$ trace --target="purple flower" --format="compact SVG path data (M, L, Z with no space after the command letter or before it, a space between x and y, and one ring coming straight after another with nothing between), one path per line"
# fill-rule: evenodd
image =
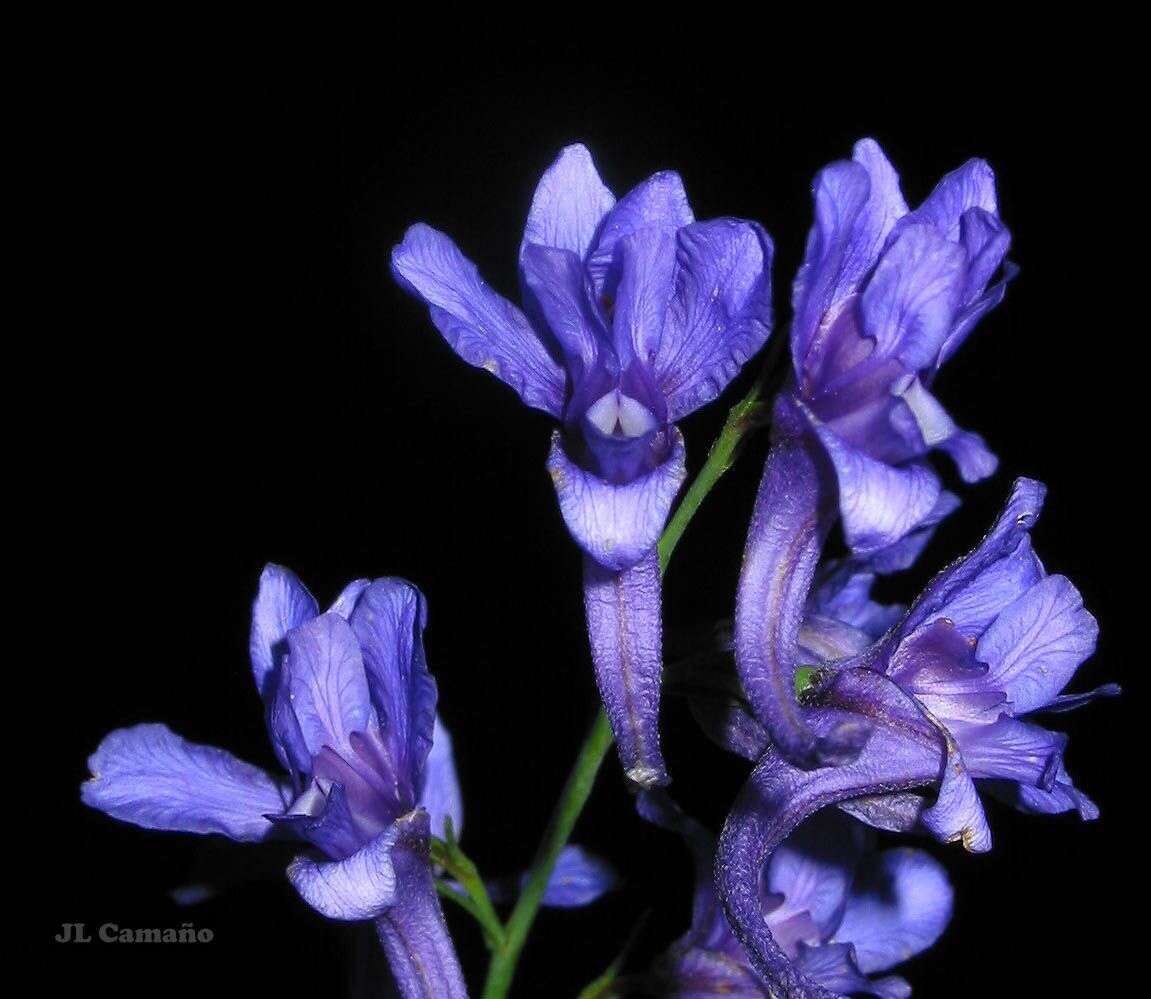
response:
M289 866L288 877L304 899L326 917L343 920L373 919L397 982L406 997L463 996L467 993L440 909L428 855L429 837L450 816L458 829L461 816L460 796L448 735L436 718L437 687L426 667L422 639L427 607L420 591L396 577L351 582L325 614L293 572L271 564L263 571L253 613L250 647L253 673L263 700L274 751L289 777L280 780L220 749L188 743L162 725L148 724L109 733L88 761L92 776L82 787L83 802L119 819L152 829L221 834L240 841L258 841L282 832L308 841L323 857L300 855Z
M548 462L566 525L585 556L585 601L597 679L626 773L639 786L666 782L657 726L661 653L659 573L655 547L685 473L683 439L674 422L717 396L766 339L770 325L770 239L756 223L726 218L696 223L678 174L659 172L617 201L601 180L585 147L575 144L564 149L536 188L520 250L523 309L493 292L449 237L423 224L412 226L392 254L393 271L400 284L428 304L432 321L459 356L504 380L526 403L559 419Z
M804 723L793 693L800 616L796 597L808 591L826 536L839 517L849 546L857 556L899 549L956 505L925 458L930 450L941 447L954 458L965 481L974 481L994 472L996 461L978 436L958 429L929 390L937 371L968 336L978 319L1002 299L1008 275L988 288L1007 251L1009 234L998 218L993 174L985 162L974 159L944 178L918 210L908 212L893 169L874 140L857 143L853 160L833 163L815 181L815 221L793 291L792 374L774 406L773 439L748 536L737 604L735 635L737 660L747 694L780 750L796 765L810 767L847 761L860 749L847 732L831 731L818 740Z
M815 986L834 994L861 994L893 999L910 995L909 983L897 976L870 979L933 945L948 925L952 908L952 890L942 866L921 850L902 848L876 852L873 837L864 827L842 815L822 812L801 825L779 846L761 871L758 890L765 926L794 967ZM764 994L762 984L731 928L716 896L713 873L714 836L667 800L641 800L640 809L649 820L681 832L691 851L697 868L691 927L658 962L649 976L652 992L661 996L694 999L729 996L757 999Z
M790 389L807 425L815 434L833 466L846 537L855 551L870 551L894 543L930 513L939 495L938 479L922 459L935 447L951 455L965 481L975 482L993 473L997 462L978 435L958 429L929 390L938 371L962 344L981 317L1002 300L1009 274L988 288L1007 251L1011 236L998 217L994 175L985 161L973 159L943 178L926 200L912 212L903 200L896 173L874 139L857 142L852 160L833 163L820 172L814 184L815 220L794 286L791 343L794 380Z
M802 771L775 748L765 751L722 834L718 865L725 907L758 972L770 983L805 988L785 948L764 929L755 871L797 824L819 809L836 803L862 820L885 829L925 831L944 841L959 840L972 852L990 849L990 834L978 792L983 788L1028 812L1053 813L1075 809L1086 820L1098 816L1097 807L1072 784L1062 761L1066 738L1033 722L1035 713L1068 710L1097 697L1119 693L1113 684L1076 696L1060 693L1094 649L1098 627L1067 578L1047 573L1033 551L1029 535L1042 506L1044 487L1033 480L1019 479L1002 514L977 548L936 576L893 628L861 651L858 642L845 642L846 655L836 661L817 663L805 701L806 721L816 740L836 731L856 735L861 749L854 760L841 766ZM867 590L851 572L839 575L842 590L830 585L817 595L820 607L835 607L849 619L875 610ZM934 802L920 793L925 787L938 789Z

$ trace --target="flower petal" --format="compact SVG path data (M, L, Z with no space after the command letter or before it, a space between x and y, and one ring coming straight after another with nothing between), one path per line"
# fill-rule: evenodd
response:
M673 232L695 220L680 175L672 171L661 171L642 182L626 194L605 217L593 246L586 259L587 268L597 297L613 295L619 279L617 247L621 240L642 228L654 228L667 232Z
M792 293L793 319L791 341L794 371L802 383L805 369L818 366L819 346L815 340L835 304L854 292L856 283L874 261L863 252L853 253L855 228L871 192L871 181L867 168L858 162L838 161L824 168L816 177L813 188L815 206L813 227L808 234L803 262L795 277Z
M835 936L836 940L854 945L859 970L868 975L887 970L932 946L946 929L952 915L953 891L944 868L923 850L898 848L865 857L860 867Z
M948 617L963 634L977 638L999 610L1042 576L1042 570L1029 545L1021 547L1021 543L1036 521L1041 511L1046 490L1042 483L1021 477L1015 481L1010 498L992 528L975 549L936 575L913 604L904 625L904 633L909 633L929 619L941 616Z
M994 172L986 161L973 158L941 179L929 196L906 219L907 224L928 223L953 242L960 241L962 219L970 209L978 208L993 216L998 214Z
M677 420L718 396L749 359L761 349L771 330L771 267L774 247L767 233L757 224L734 219L718 219L682 227L677 234L675 291L661 339L650 363L668 404L668 420Z
M429 813L432 835L445 839L446 820L450 818L454 833L458 837L463 829L463 810L462 795L454 761L451 737L437 715L435 719L434 735L431 749L428 754L424 771L424 787L418 803Z
M351 741L352 733L366 731L374 716L359 645L350 625L339 614L326 613L294 629L288 635L289 655L283 664L285 684L281 697L286 696L297 721L305 744L314 758L325 745L348 758L354 757Z
M279 666L280 660L286 651L286 637L288 632L317 616L320 610L315 599L291 569L274 564L267 564L261 574L257 595L253 604L249 646L252 667L258 691L267 702L274 691L270 677Z
M399 284L428 304L432 321L456 353L469 364L489 370L516 391L526 404L560 418L566 393L564 372L549 353L521 311L490 288L479 275L478 270L445 234L419 223L411 227L392 253L392 271Z
M650 472L626 484L612 484L581 468L567 456L560 431L553 434L548 469L554 483L565 523L576 542L587 555L605 568L617 571L634 565L656 546L665 524L673 501L686 475L683 439L677 428L671 427L668 432L670 436L670 455Z
M289 880L306 902L327 918L339 920L357 920L374 918L397 902L399 895L393 852L405 831L404 818L390 825L374 839L351 856L338 861L317 861L305 855L296 857L286 870Z
M577 845L567 845L562 850L547 884L542 900L544 906L556 908L576 908L589 905L620 884L619 874L610 863Z
M573 144L564 148L542 177L534 193L524 233L524 245L533 244L571 251L583 259L602 220L615 203L614 195L602 182L588 149L581 144Z
M947 452L955 463L964 481L972 484L995 473L999 461L978 434L960 429L939 402L923 385L919 378L913 378L896 392L905 407L893 410L892 421L909 440L916 453L937 447Z
M934 364L951 329L961 301L966 279L966 253L961 246L944 238L930 225L904 226L900 234L884 253L861 296L860 304L863 333L875 339L877 355L897 358L911 372L927 369Z
M925 462L914 462L899 468L878 460L853 447L809 414L808 418L833 465L838 483L840 508L845 538L853 553L860 556L874 554L895 544L912 532L921 529L936 508L941 494L939 478Z
M1040 709L1052 701L1069 682L1077 669L1094 651L1099 628L1094 618L1084 607L1080 594L1066 577L1054 575L1045 578L1003 609L979 640L976 652L979 661L989 664L988 685L1005 691L1016 715Z
M525 284L537 303L541 315L561 347L574 380L577 384L597 367L605 334L598 316L592 311L585 287L585 275L581 261L570 251L534 245L525 246L521 261Z
M329 608L327 612L337 614L344 619L348 620L359 598L372 582L368 579L363 578L354 580L345 586Z
M662 667L661 586L658 555L653 547L638 563L622 571L609 570L585 556L584 565L584 594L589 637L598 688L614 734L619 755L627 778L640 788L651 788L669 782L660 750L659 713Z
M437 694L436 684L427 667L422 636L427 617L426 602L420 590L408 581L395 577L383 577L374 581L361 597L350 619L350 626L362 652L371 701L379 717L383 751L399 793L401 806L411 808L423 787L425 762L433 745Z
M867 845L866 828L833 810L814 815L802 824L774 852L765 872L765 887L769 892L784 896L782 907L770 913L769 920L774 924L794 914L806 911L817 928L821 940L829 938L838 924L848 900L848 892L855 877L856 867Z
M343 786L339 784L331 784L325 795L315 781L307 793L291 806L293 810L287 814L268 817L277 824L291 829L297 836L310 842L330 858L340 860L350 857L364 845L365 836L354 817ZM314 807L311 799L319 799L318 814L308 814Z
M853 949L848 943L833 943L811 946L800 943L795 966L814 981L837 996L848 995L866 995L883 997L909 995L911 991L903 992L886 990L882 991L860 971Z
M239 841L260 841L268 836L274 827L264 814L282 812L288 801L287 790L260 769L238 759L222 749L190 743L159 724L144 724L108 733L87 762L93 776L81 786L82 802L115 818L146 828L198 833L219 833Z

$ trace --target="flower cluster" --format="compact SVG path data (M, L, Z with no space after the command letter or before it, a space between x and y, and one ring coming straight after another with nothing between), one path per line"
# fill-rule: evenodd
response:
M449 237L423 224L409 228L390 258L397 282L427 305L432 322L460 358L493 374L557 421L547 462L565 525L582 554L584 602L594 674L627 781L645 820L683 835L696 863L691 926L649 970L616 981L612 995L829 997L842 994L905 997L911 988L892 968L935 943L950 921L953 890L939 863L915 847L877 848L874 828L990 850L987 796L1027 812L1099 815L1064 767L1065 738L1037 719L1119 692L1113 684L1080 694L1063 692L1095 648L1098 626L1070 580L1047 571L1031 545L1046 488L1022 477L982 542L938 573L906 608L873 599L876 577L912 568L939 522L959 506L930 455L946 451L966 484L991 476L998 462L979 434L958 428L932 390L936 374L1003 295L1013 273L991 167L974 159L945 177L917 209L906 205L895 169L872 139L815 178L815 220L793 288L789 365L770 404L771 443L749 523L730 644L737 680L724 681L721 663L709 657L690 693L710 735L755 765L717 839L669 798L659 727L663 661L660 538L686 474L684 438L676 423L720 394L771 333L771 240L757 223L729 217L696 222L678 174L661 171L616 200L582 145L566 147L536 187L519 251L520 306L494 292ZM503 995L534 904L587 905L620 881L612 866L553 835L530 874L485 883L458 848L462 796L423 645L426 603L414 585L391 577L350 583L325 613L290 570L267 566L253 607L250 654L279 776L150 724L110 733L91 757L82 800L116 818L151 829L220 834L245 842L288 837L302 844L287 876L304 901L332 920L373 920L401 993L408 998L467 995L438 897L454 898L482 924L495 956L484 995ZM505 926L492 906L518 891L521 899ZM599 761L587 750L578 776L589 779Z

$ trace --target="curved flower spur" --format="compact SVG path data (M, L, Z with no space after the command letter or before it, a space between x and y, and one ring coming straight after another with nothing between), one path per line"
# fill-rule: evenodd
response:
M109 733L88 761L93 777L82 786L83 802L116 818L152 829L221 834L247 843L286 833L311 843L326 859L301 854L288 868L288 877L304 899L326 917L342 920L374 920L396 982L405 998L466 997L465 985L442 915L429 858L429 835L442 833L446 817L459 829L461 805L450 741L436 717L437 685L427 669L422 642L427 607L420 591L402 579L358 580L348 585L325 614L293 572L271 564L263 571L253 613L250 648L253 673L264 704L274 751L289 776L280 780L218 748L189 743L162 725L148 724Z
M1071 783L1062 760L1067 737L1035 725L1030 715L1074 709L1096 697L1119 693L1113 684L1075 696L1060 693L1094 649L1098 627L1067 578L1047 573L1031 547L1029 534L1041 510L1045 488L1033 480L1019 479L994 526L976 549L938 574L899 619L877 639L867 630L891 615L870 600L866 562L832 576L808 607L808 620L835 637L838 658L811 666L805 700L808 721L817 737L836 730L863 732L861 753L846 765L800 770L764 739L764 753L724 827L717 861L719 886L726 910L758 973L789 997L831 996L804 975L766 925L757 883L762 864L801 821L820 809L837 804L864 821L891 831L924 831L943 841L961 840L970 851L990 850L990 834L978 792L984 789L1025 811L1048 814L1076 810L1085 820L1098 817L1097 807ZM938 788L934 803L918 792L924 788ZM837 629L819 612L840 614Z
M772 443L756 501L740 579L735 628L737 662L745 691L781 753L797 766L810 767L843 763L859 752L858 730L833 730L817 738L804 720L793 691L799 622L796 595L806 593L826 537L838 516L850 549L859 555L889 549L942 518L957 505L925 458L935 448L949 452L965 481L974 482L994 472L997 462L980 437L957 427L929 390L934 377L984 315L1002 299L1011 271L989 286L1006 253L1011 236L998 218L994 177L987 163L974 159L945 177L918 209L909 212L893 168L873 139L857 143L852 160L830 164L814 183L815 221L793 289L792 374L774 405Z
M756 223L727 218L696 223L677 173L656 173L617 202L598 175L586 147L566 147L536 188L520 250L523 310L492 291L448 237L421 223L410 228L391 256L397 281L428 304L433 323L463 360L490 371L518 392L524 402L559 419L548 463L566 525L583 552L586 615L597 681L627 777L640 788L668 782L659 744L658 717L662 662L660 573L656 545L685 472L683 439L674 422L717 396L769 336L772 242Z

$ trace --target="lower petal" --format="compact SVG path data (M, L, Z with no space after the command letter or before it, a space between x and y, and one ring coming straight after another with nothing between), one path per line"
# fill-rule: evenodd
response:
M88 762L92 777L81 786L82 802L115 818L146 828L197 833L219 833L238 841L259 841L269 836L274 826L264 815L283 812L290 797L282 786L260 769L218 748L190 743L159 724L144 724L108 733Z
M682 436L676 427L668 429L671 441L671 455L652 471L627 484L612 484L581 468L571 460L564 449L562 435L557 431L553 437L548 469L555 486L565 524L580 548L593 560L605 568L618 571L634 565L654 549L664 528L672 503L686 476L685 453Z

